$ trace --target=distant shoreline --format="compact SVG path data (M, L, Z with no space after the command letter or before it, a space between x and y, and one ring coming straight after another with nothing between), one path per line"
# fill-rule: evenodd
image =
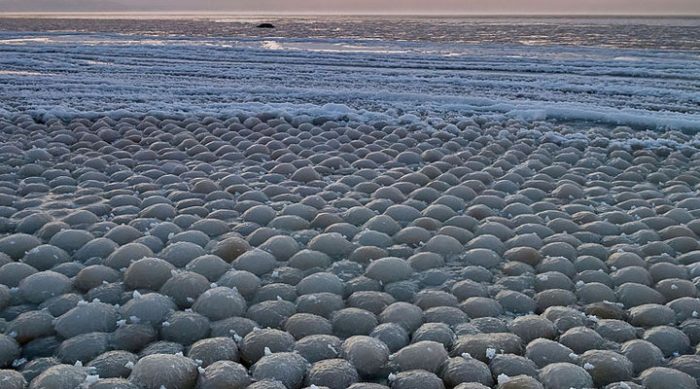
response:
M181 11L136 11L132 12L114 11L38 12L23 11L17 12L6 12L0 11L0 18L77 18L100 19L122 19L127 18L162 19L210 18L233 17L247 18L254 17L278 18L329 17L383 17L402 18L406 17L415 18L521 18L529 19L544 18L574 18L607 19L611 18L620 19L656 19L660 18L693 19L700 18L700 14L689 15L685 14L666 14L662 15L648 14L598 14L576 13L567 14L551 13L454 13L450 14L444 13L333 13L326 12L312 13L295 13L285 12L277 13L241 12Z

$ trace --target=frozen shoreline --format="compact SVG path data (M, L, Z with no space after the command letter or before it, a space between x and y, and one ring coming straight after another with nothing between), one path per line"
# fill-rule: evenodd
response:
M1 32L0 37L0 81L5 85L0 94L0 112L5 114L53 112L100 113L123 110L140 113L159 111L192 114L219 114L238 109L320 106L330 103L346 105L354 110L397 116L408 113L422 117L479 114L490 114L535 120L589 121L593 124L627 125L640 129L677 129L695 133L700 127L700 56L693 52L650 50L623 50L611 48L499 45L483 45L336 39L248 38L232 39L76 33L21 33Z

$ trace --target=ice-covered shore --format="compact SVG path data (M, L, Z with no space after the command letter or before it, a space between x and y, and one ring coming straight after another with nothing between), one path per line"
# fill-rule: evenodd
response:
M337 103L357 109L397 116L408 112L423 117L433 115L493 114L528 119L543 119L626 125L639 129L680 129L693 132L700 128L699 104L700 64L698 53L693 51L561 46L491 45L351 39L237 38L44 32L0 32L0 112L41 112L59 109L68 112L102 112L124 110L141 113L152 111L210 113L250 107L250 103L294 105Z
M304 115L275 111L217 117L184 115L36 117L18 113L0 120L0 362L0 381L6 389L120 388L124 389L263 388L399 389L486 388L697 388L700 328L697 282L700 276L700 217L698 144L694 136L675 131L641 132L626 127L581 129L544 121L482 117L457 117L427 122L409 114L393 121L359 114L337 104Z
M204 389L237 388L423 389L696 388L700 379L700 197L700 63L697 51L651 49L658 41L628 49L598 47L498 45L417 41L283 37L247 38L71 32L5 32L0 32L0 388L5 389ZM444 28L427 25L434 35Z

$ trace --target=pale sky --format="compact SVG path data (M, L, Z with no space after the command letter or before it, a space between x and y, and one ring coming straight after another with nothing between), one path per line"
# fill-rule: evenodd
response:
M99 12L106 11L127 12L150 11L207 11L277 13L441 13L447 14L462 13L517 14L523 13L544 14L620 14L627 15L652 14L700 15L700 0L0 0L0 12Z

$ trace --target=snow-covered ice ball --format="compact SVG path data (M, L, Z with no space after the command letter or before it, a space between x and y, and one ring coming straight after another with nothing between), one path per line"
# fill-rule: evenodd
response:
M192 359L198 361L202 361L201 366L205 368L215 362L222 360L239 361L239 354L238 347L234 339L227 337L214 337L200 340L191 345L187 353L187 356Z
M354 336L345 340L341 346L341 356L345 359L351 362L358 372L363 377L374 377L382 371L388 361L390 352L387 346L381 341L375 338L367 336Z
M276 380L281 382L288 388L301 388L305 376L308 368L308 362L301 356L295 353L289 352L281 352L267 355L257 361L251 368L251 375L256 380Z
M341 389L346 388L355 383L359 380L359 376L353 365L349 362L343 359L328 359L314 363L309 370L307 375L306 382L310 385L325 386L332 389Z
M186 389L194 387L198 376L197 365L194 361L183 356L164 354L153 354L141 358L134 366L129 379L141 387L149 389L159 389L162 387L173 389Z
M217 361L206 367L203 372L199 374L197 385L197 389L216 389L245 388L250 384L251 379L246 368L238 363L231 361Z
M34 389L46 388L47 389L60 389L70 387L79 387L85 380L88 374L86 369L80 366L60 364L48 368L31 381L29 388Z

